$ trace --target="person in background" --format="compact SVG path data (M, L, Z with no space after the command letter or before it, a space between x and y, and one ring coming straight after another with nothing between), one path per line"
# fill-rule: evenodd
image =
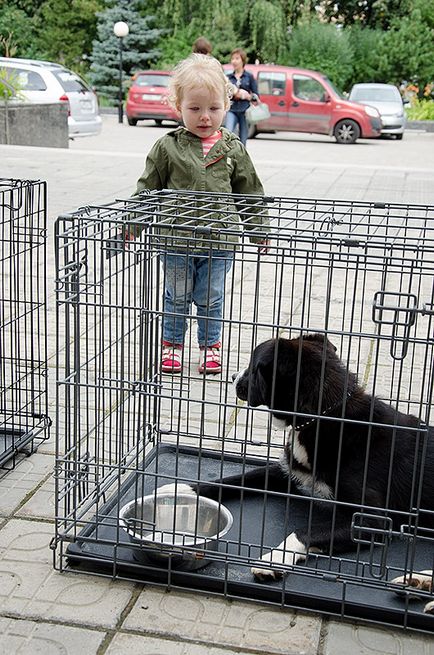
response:
M244 146L246 145L248 133L248 129L246 117L246 111L250 105L251 101L256 102L259 98L256 80L252 74L245 70L245 66L247 62L247 56L244 50L237 48L231 52L231 64L233 67L233 72L228 75L229 80L235 88L231 105L226 117L226 128L232 132L235 132L238 125L239 133L239 137Z
M169 132L157 141L148 154L144 171L137 183L136 195L145 190L175 189L215 193L263 196L264 191L249 155L237 137L221 126L229 105L232 88L219 62L208 55L192 54L175 67L170 83L171 92L169 98L183 119L183 126ZM213 210L212 195L205 209L201 210L200 205L188 216L187 225L207 226L210 231L207 239L192 238L192 231L188 232L189 239L182 238L182 218L174 217L174 235L160 255L164 273L164 290L161 370L166 373L180 373L182 369L184 340L192 305L196 306L199 352L199 373L221 373L221 340L225 284L226 276L231 268L238 239L237 230L241 215L230 197L225 201L218 199ZM260 252L267 252L269 221L265 203L257 200L244 213L243 222L252 243L261 244ZM128 240L140 235L140 229L130 229Z
M202 36L197 38L193 44L192 48L192 52L194 53L207 55L211 55L212 51L212 44L204 37Z

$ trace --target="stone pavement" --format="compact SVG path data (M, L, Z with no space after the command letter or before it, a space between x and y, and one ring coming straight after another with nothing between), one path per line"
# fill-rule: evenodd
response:
M0 655L19 653L54 653L169 655L246 655L254 653L276 654L363 655L370 653L397 655L434 655L434 641L431 636L327 618L317 615L190 593L89 576L61 574L53 570L51 553L48 546L53 533L54 498L52 472L55 446L53 429L50 438L29 458L22 458L14 470L0 477ZM434 133L407 132L402 142L390 140L362 141L353 146L339 146L327 137L289 134L263 136L247 144L268 194L315 198L338 198L434 204ZM48 287L50 398L50 414L55 416L55 335L53 226L57 214L85 205L104 203L130 194L143 167L144 158L150 146L165 130L143 124L135 128L117 124L115 116L105 116L102 136L73 141L68 150L0 145L0 176L48 181L49 235Z

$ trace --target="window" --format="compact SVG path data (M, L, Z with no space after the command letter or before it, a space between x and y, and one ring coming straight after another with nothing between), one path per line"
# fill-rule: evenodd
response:
M258 74L258 91L259 95L268 95L281 96L285 94L286 80L286 73L272 72L265 71Z
M90 88L79 76L72 72L66 69L61 69L59 70L52 70L52 72L60 83L62 87L65 92L88 92Z
M17 84L20 91L45 91L47 87L41 75L33 71L17 68L7 68L7 76L17 81Z
M294 95L302 100L313 102L325 102L326 94L325 88L315 79L309 76L297 74L293 76L293 89Z
M167 87L169 83L170 75L146 74L140 74L134 82L135 85L140 86L148 86Z
M367 102L371 101L384 102L399 102L401 99L398 89L388 88L356 88L351 94L351 100L358 101L363 101Z

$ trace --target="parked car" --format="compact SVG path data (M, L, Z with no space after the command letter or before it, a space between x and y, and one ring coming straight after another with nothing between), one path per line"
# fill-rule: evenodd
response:
M349 100L374 107L379 111L383 126L381 132L383 134L395 135L397 139L402 139L406 124L406 119L402 97L397 87L391 84L369 83L355 84L350 91Z
M63 102L68 103L69 110L68 117L68 127L69 137L86 136L99 134L102 127L102 122L99 112L97 96L90 86L78 75L70 70L56 63L45 61L26 59L0 57L0 72L7 77L17 80L19 90L16 101L24 101L28 103L44 103Z
M250 137L254 137L257 133L282 131L316 133L334 136L337 142L343 144L352 144L359 138L372 138L380 136L381 124L380 115L375 108L361 105L344 99L325 75L311 70L266 64L252 65L247 64L246 69L254 75L257 81L260 99L268 105L271 117L250 127ZM229 64L223 67L227 73L233 69Z
M163 120L179 122L179 117L172 106L168 103L170 71L149 70L136 72L132 78L132 83L128 93L126 108L127 121L129 125L135 126L139 120L153 119L157 125L161 125Z

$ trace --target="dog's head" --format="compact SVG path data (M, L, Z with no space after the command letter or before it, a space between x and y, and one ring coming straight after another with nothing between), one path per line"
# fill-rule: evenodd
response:
M234 380L237 396L253 407L264 405L271 409L274 417L285 421L286 426L292 424L294 412L317 414L319 405L323 408L331 406L343 400L344 389L353 387L356 383L355 375L350 373L340 360L332 343L324 335L312 334L290 340L282 338L268 340L258 345L253 352L248 368L234 376Z

